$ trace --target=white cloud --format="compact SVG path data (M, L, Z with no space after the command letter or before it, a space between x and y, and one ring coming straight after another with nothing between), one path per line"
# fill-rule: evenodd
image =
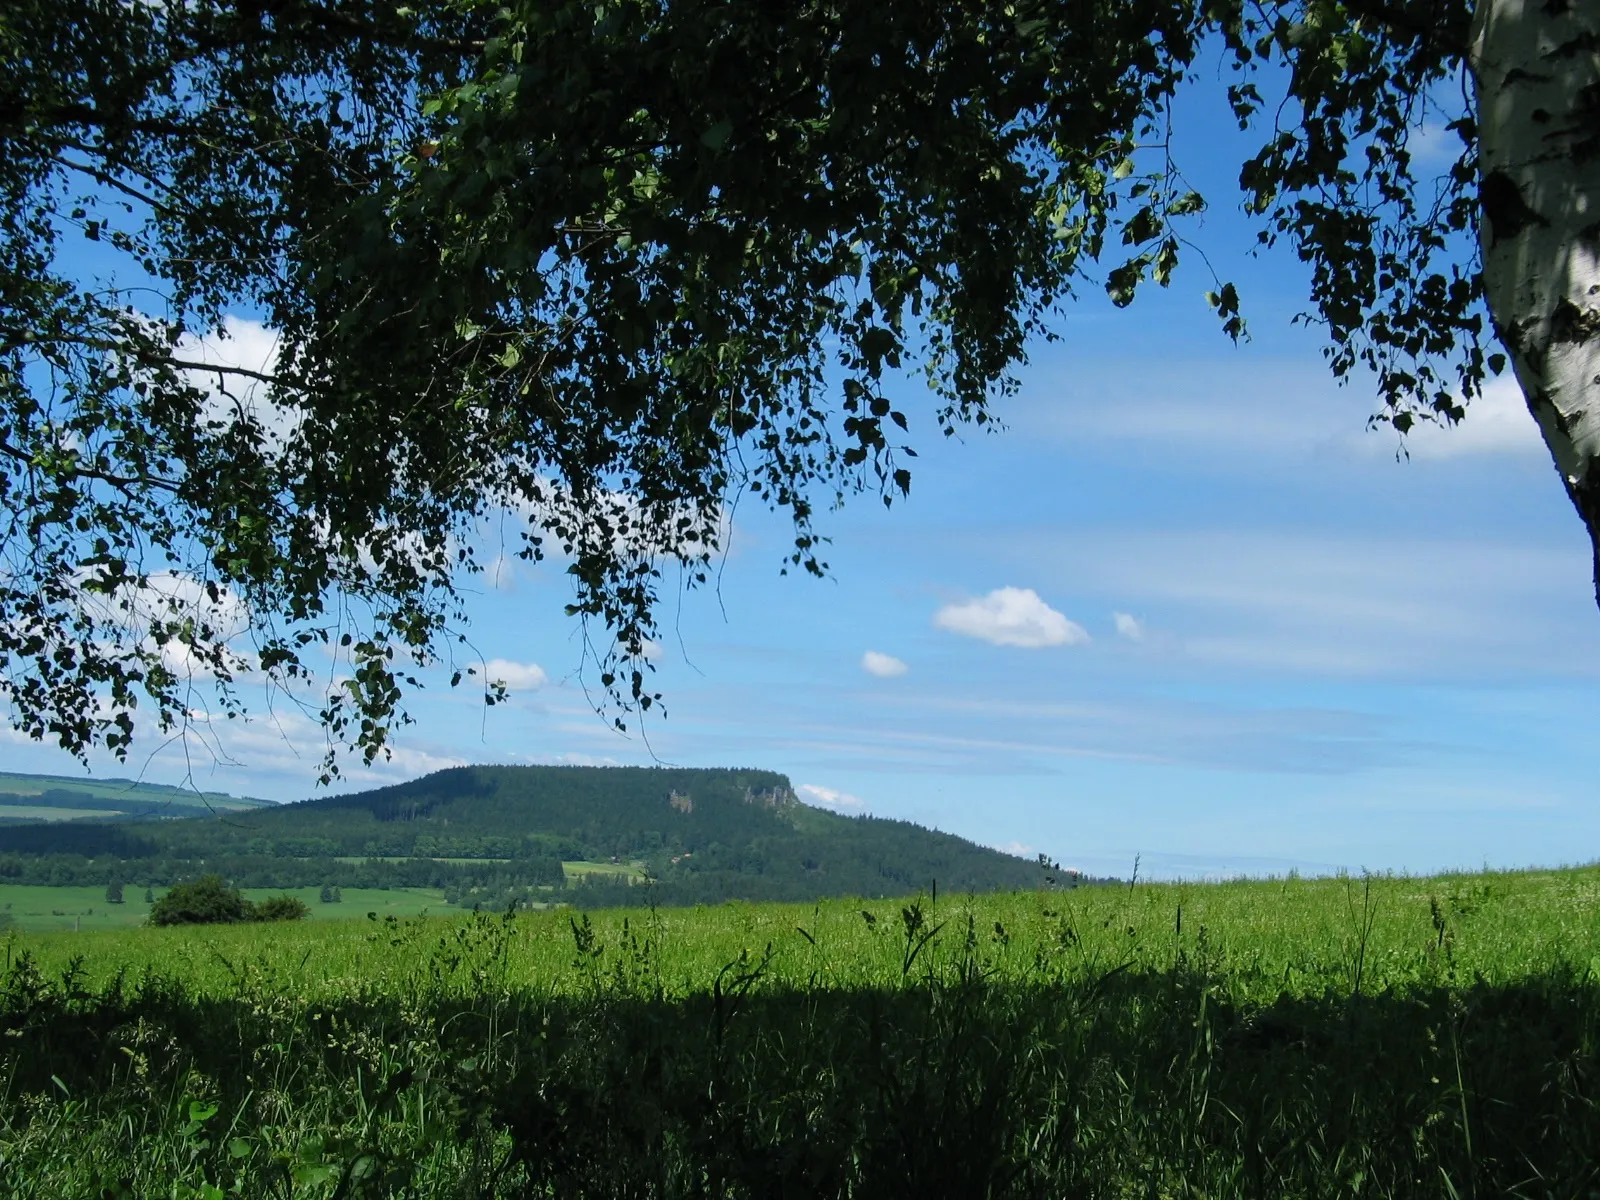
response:
M1079 644L1090 639L1088 633L1061 613L1049 607L1032 588L1001 587L978 599L945 606L936 615L934 624L946 630L999 645L1029 648Z
M231 315L224 318L220 331L203 338L187 335L179 340L177 347L178 358L225 368L239 368L263 374L271 374L275 366L279 347L279 336L275 331L256 321ZM215 373L195 372L211 381L215 381ZM240 384L253 390L258 381L248 380Z
M237 369L267 376L275 373L279 348L279 333L259 322L230 315L224 319L221 331L203 338L185 336L176 346L176 356L186 361L201 363L221 369L187 371L189 382L211 394L204 416L212 420L228 422L241 412L260 424L269 446L281 448L300 418L297 413L278 404L268 396L268 385L250 375L238 374Z
M1015 840L1001 844L997 844L991 847L1005 854L1027 859L1035 859L1038 853L1035 847Z
M1464 420L1452 428L1428 422L1419 423L1406 438L1406 446L1413 457L1425 459L1451 459L1477 455L1505 454L1542 456L1547 453L1538 426L1529 412L1520 387L1512 376L1507 375L1490 381L1477 400L1468 405Z
M536 664L518 662L497 658L485 664L485 681L491 683L497 681L504 683L508 691L534 691L549 681L546 672Z
M1128 640L1137 642L1143 640L1145 633L1142 623L1136 618L1130 614L1122 612L1113 612L1113 619L1116 631L1118 635Z
M892 678L904 675L908 670L907 664L896 657L873 650L867 650L862 656L861 667L868 673L879 678Z
M802 801L808 805L845 813L861 813L866 811L865 801L851 794L819 785L809 784L802 784L795 789Z
M229 674L237 680L257 669L255 655L237 645L251 629L251 611L237 593L225 586L210 586L189 574L169 570L154 572L140 582L121 585L107 596L90 591L83 594L83 606L102 626L101 648L110 651L115 646L131 648L136 640L145 651L157 651L168 670L191 683L215 678L214 668L176 637L159 645L147 632L152 625L188 619L196 625L196 635L206 630L202 645L216 644ZM95 573L82 568L75 577L80 586L95 577Z

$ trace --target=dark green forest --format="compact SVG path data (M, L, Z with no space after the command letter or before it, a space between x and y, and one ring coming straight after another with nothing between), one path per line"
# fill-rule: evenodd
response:
M735 899L802 901L834 896L888 897L933 888L956 892L1010 890L1076 883L1077 877L903 821L837 815L800 804L785 776L760 770L560 767L468 767L445 770L405 784L250 811L153 822L68 822L0 827L0 883L164 885L216 872L238 887L435 887L456 903L497 906L560 899L590 907L633 904L695 904ZM642 866L634 872L569 874L563 861Z

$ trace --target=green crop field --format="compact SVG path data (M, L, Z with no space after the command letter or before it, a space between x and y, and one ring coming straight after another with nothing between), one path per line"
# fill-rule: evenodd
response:
M0 816L41 820L77 820L125 814L159 818L235 812L276 807L268 802L256 799L123 779L102 779L85 776L34 775L0 771ZM104 801L103 806L85 805L90 800ZM39 798L39 805L28 805L29 798Z
M593 876L611 878L639 879L643 878L645 863L636 861L621 863L610 863L586 861L564 861L562 865L565 876L569 879L580 879L586 876Z
M625 863L604 863L570 859L562 864L565 876L571 880L590 875L608 877L623 877L642 878L645 863L636 861ZM432 856L420 860L414 856L366 856L347 855L334 857L333 861L351 864L366 862L405 863L421 861L474 866L498 863L511 863L512 859Z
M103 820L115 818L123 814L119 809L63 809L47 806L9 804L0 809L0 818L34 821L65 820Z
M400 918L251 926L7 934L0 1000L0 1195L23 1197L425 1196L1590 1197L1600 1181L1600 869L1555 872L1123 887L894 901Z
M21 932L123 930L143 925L151 907L143 901L144 889L130 885L124 888L124 903L108 904L103 887L61 887L0 884L0 921L7 915ZM251 900L262 900L271 895L290 894L307 903L313 919L362 918L370 911L382 916L412 917L425 912L447 911L442 892L434 889L343 889L341 901L325 904L319 902L320 888L292 889L244 889L243 894ZM158 896L166 890L158 887L154 894Z

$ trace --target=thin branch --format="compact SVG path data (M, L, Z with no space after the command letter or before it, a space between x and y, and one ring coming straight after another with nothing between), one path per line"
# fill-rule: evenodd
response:
M142 487L154 488L177 494L181 488L177 483L160 477L144 476L127 476L85 467L74 465L70 473L73 477L103 482L127 491ZM3 440L0 440L0 453L30 467L39 467L33 456Z
M109 187L141 202L162 215L173 215L173 211L169 206L122 181L104 169L78 162L60 155L54 155L51 160L60 165L76 171L87 176L103 186Z
M139 361L149 363L161 363L183 370L238 375L269 384L286 387L292 386L281 377L246 368L228 365L196 362L163 356L141 357Z

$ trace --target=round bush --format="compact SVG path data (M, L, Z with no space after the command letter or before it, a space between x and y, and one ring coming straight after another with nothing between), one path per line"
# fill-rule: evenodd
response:
M276 895L252 906L248 919L263 921L297 920L305 918L309 912L309 907L301 900L291 895Z
M227 887L221 876L212 874L187 883L176 884L152 906L148 919L150 924L159 926L189 924L229 923L247 920L250 907L238 890Z

